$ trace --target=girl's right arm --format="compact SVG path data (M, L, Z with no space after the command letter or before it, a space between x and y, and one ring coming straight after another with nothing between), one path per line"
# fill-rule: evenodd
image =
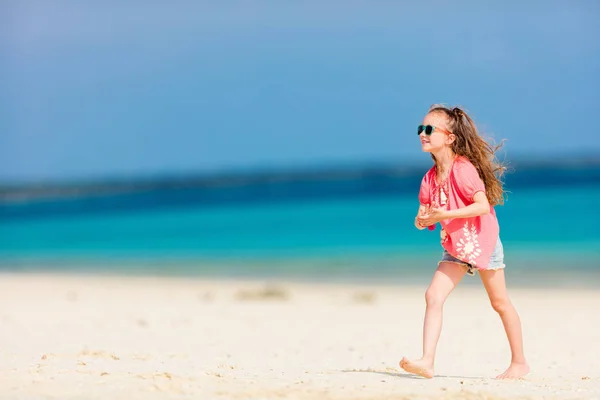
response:
M420 205L418 211L417 216L414 223L417 229L422 230L427 228L419 222L418 217L425 215L429 211L430 197L430 177L432 169L430 169L427 174L426 173L421 182L419 194L419 201Z

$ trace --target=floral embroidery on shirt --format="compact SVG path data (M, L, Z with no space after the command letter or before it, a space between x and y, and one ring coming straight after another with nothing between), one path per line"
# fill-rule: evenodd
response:
M448 190L447 183L439 184L434 182L434 188L432 192L431 201L431 206L437 208L448 209Z
M446 206L447 204L447 195L443 187L440 187L440 200L439 202L441 206Z
M469 264L476 265L476 259L481 253L481 249L479 248L478 237L475 225L469 227L469 223L467 220L463 228L463 238L460 238L456 246L458 252L458 257L463 260L467 260Z

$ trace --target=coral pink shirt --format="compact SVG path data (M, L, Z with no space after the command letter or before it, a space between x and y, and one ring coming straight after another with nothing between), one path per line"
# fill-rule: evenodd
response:
M499 236L499 226L494 208L490 204L490 213L480 216L468 218L458 218L441 221L441 243L444 249L454 257L479 269L487 269ZM466 157L456 156L447 179L439 184L436 181L436 170L435 166L426 173L422 181L419 196L419 200L422 205L452 210L462 208L474 203L473 198L475 194L480 191L485 192L485 186L474 165Z

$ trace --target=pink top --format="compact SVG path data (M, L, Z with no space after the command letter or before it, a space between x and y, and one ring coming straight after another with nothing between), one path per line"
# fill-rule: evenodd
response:
M454 257L479 269L487 269L499 236L499 227L494 208L490 204L490 213L480 216L468 218L458 218L441 221L441 243L444 249ZM435 166L426 173L422 181L419 196L419 200L422 205L452 210L462 208L472 204L475 193L481 191L485 192L485 186L474 165L466 157L456 156L447 179L439 184L436 181L436 170Z

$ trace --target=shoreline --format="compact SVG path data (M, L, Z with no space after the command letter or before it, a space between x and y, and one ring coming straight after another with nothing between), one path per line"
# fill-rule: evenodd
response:
M298 286L337 286L351 288L359 287L377 289L391 289L401 287L406 287L426 289L435 271L436 267L416 273L386 273L368 274L364 272L350 274L346 273L317 275L308 273L302 274L265 272L261 273L212 273L177 270L173 271L135 268L116 270L112 268L101 270L96 268L58 269L34 268L0 268L0 279L27 276L36 279L42 277L52 279L94 279L142 281L147 280L163 280L167 282L183 282L210 283L232 285L241 284L258 285L266 283L270 284ZM567 291L572 290L595 291L600 290L600 271L563 271L551 270L515 271L505 270L505 276L509 290L513 288L519 290L556 290ZM477 287L482 285L479 275L471 276L465 275L459 284L459 287Z

